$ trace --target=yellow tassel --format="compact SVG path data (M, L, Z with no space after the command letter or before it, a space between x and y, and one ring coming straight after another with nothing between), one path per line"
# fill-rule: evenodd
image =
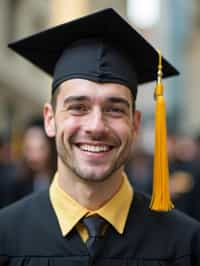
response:
M166 114L166 107L164 98L163 93L164 88L162 82L162 56L158 50L159 59L158 70L158 78L155 90L154 96L156 101L155 120L155 152L154 157L153 190L152 197L150 205L150 209L156 211L168 211L175 207L174 206L170 199L169 184L169 171L168 167L167 144L167 137Z

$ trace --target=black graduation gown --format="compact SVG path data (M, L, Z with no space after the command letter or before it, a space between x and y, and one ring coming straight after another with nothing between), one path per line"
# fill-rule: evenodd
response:
M16 172L15 166L10 164L4 164L0 163L0 208L2 208L14 202L15 200L15 194L14 190L15 186L14 187L15 182L15 178Z
M169 265L176 266L196 266L200 265L200 224L196 221L175 210L168 213L159 213L153 212L148 209L149 201L143 194L135 193L133 203L130 210L124 234L122 235L118 234L112 226L109 226L105 236L102 241L101 249L96 258L91 258L88 254L86 246L82 241L76 230L72 230L67 237L63 237L60 230L56 216L50 202L48 191L43 191L32 195L0 211L0 244L1 266L84 266L88 265L105 266L165 266Z

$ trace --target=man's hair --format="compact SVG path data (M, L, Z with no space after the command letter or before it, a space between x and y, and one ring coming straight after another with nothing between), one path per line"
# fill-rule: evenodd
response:
M61 86L59 85L54 91L53 95L52 93L50 104L51 103L54 113L55 113L56 109L57 101L57 99L60 89ZM134 112L136 107L134 95L131 93L132 99L132 104L133 112Z
M57 102L57 97L59 93L60 89L60 86L58 86L54 91L54 92L51 96L51 101L50 102L52 106L54 112L55 114Z

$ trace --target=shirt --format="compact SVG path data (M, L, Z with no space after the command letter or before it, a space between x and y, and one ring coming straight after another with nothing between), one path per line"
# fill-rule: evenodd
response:
M130 206L132 202L134 193L133 189L128 180L127 176L123 173L123 181L121 186L117 193L107 202L103 206L98 209L94 211L89 210L81 205L64 191L60 187L57 181L58 173L56 173L53 181L50 188L50 200L58 220L59 225L63 236L66 236L75 226L84 242L88 237L88 233L86 229L79 221L85 216L98 214L114 227L119 234L123 234Z

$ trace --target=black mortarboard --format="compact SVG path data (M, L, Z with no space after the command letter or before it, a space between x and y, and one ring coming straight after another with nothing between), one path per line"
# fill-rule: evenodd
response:
M136 97L137 90L137 84L141 84L146 82L155 80L157 76L156 73L158 57L156 50L117 13L113 9L109 8L58 26L36 34L26 38L9 44L9 47L33 63L53 77L53 83L52 85L53 91L62 81L73 78L80 78L87 79L98 82L116 82L128 86ZM177 70L163 58L163 77L171 76L178 74Z

